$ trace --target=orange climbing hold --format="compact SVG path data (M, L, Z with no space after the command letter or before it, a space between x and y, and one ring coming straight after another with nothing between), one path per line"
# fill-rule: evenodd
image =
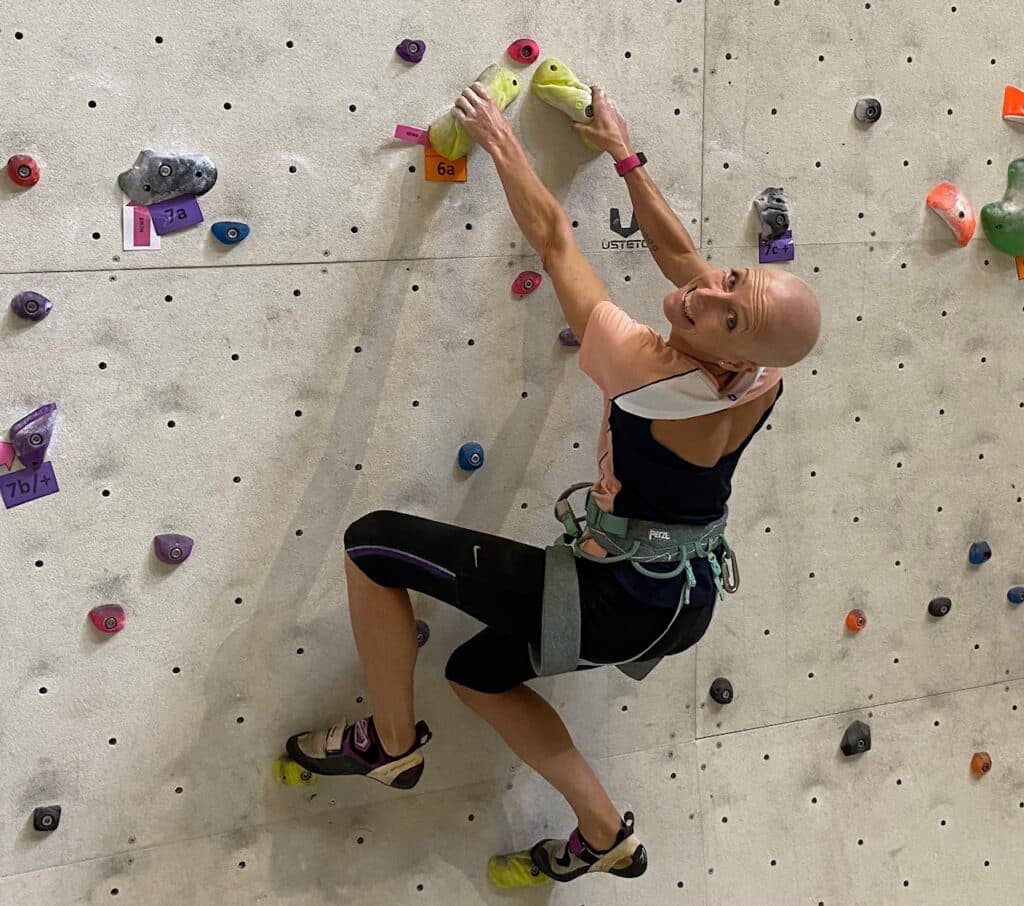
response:
M847 614L845 622L847 629L855 632L860 631L866 627L867 623L867 619L863 610L858 609L854 609Z
M1004 96L1002 114L1004 119L1014 122L1024 124L1024 91L1008 84L1005 89Z
M977 221L974 209L964 193L953 183L943 182L933 188L926 199L927 206L937 213L951 229L959 245L966 246L970 241L976 231Z
M983 776L991 770L992 764L992 760L990 756L987 752L978 752L973 755L971 762L971 771L976 775Z

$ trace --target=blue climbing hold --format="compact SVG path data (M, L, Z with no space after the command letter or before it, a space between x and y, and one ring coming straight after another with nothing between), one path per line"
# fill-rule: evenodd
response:
M467 443L460 448L458 454L458 464L460 468L466 471L474 471L480 468L484 463L484 448L478 443Z
M235 222L226 221L222 222L217 222L211 225L211 231L215 238L225 245L232 245L237 244L244 240L250 234L250 228L247 224L240 222Z
M980 565L985 563L991 559L992 551L988 543L982 541L972 543L969 553L969 559L971 564L976 565Z
M1024 603L1024 586L1017 586L1010 589L1007 596L1009 603L1015 606L1018 606Z

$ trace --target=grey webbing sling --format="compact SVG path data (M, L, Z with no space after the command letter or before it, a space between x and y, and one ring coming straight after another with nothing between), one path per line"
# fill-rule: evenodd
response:
M690 561L698 557L708 559L720 600L739 589L739 572L735 555L724 535L729 508L720 519L709 525L672 525L615 516L602 511L588 492L585 518L577 517L569 501L572 494L591 487L588 482L574 485L562 493L555 505L555 517L564 527L564 534L546 550L541 639L539 644L529 643L532 666L540 677L575 671L578 666L615 666L633 679L642 680L661 661L660 657L642 660L664 637L675 623L682 609L689 604L690 592L697 582ZM626 660L604 664L581 658L581 617L578 581L575 566L576 556L603 564L613 564L629 561L640 574L657 579L673 579L685 571L686 579L675 614L662 634L637 655ZM581 549L581 544L591 538L608 553L606 558L597 557ZM677 568L669 572L656 572L645 568L644 564L677 563ZM720 545L724 548L721 565L713 551ZM725 560L729 562L728 578L723 579Z

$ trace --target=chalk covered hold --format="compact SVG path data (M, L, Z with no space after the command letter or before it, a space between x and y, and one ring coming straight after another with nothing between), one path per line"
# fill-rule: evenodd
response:
M455 118L453 108L432 123L429 129L430 145L442 156L448 160L455 161L465 156L474 143L466 129ZM499 108L504 111L520 93L520 83L518 77L505 67L492 63L474 81L480 81Z

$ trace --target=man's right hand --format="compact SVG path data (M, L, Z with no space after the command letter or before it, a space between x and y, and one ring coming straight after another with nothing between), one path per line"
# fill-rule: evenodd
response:
M585 137L597 147L613 156L617 162L635 153L629 133L628 127L615 102L598 86L592 86L592 102L594 110L593 120L590 124L572 123L571 127L578 134Z

